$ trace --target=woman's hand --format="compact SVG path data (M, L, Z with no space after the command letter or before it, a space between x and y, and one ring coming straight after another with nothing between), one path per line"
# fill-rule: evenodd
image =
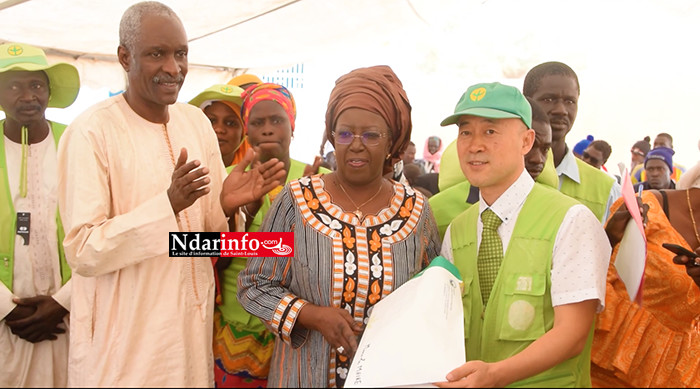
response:
M624 202L623 202L616 212L609 217L605 226L605 230L612 248L615 247L622 239L627 225L631 217L631 215ZM645 227L648 220L647 215L650 205L642 203L641 198L636 197L642 219Z
M238 164L226 178L223 184L220 200L225 213L230 218L237 209L245 204L259 200L263 196L281 183L287 173L284 169L284 163L274 158L263 163L258 162L255 158L255 152L252 150L248 150L244 159ZM245 168L252 163L252 168L246 172Z
M685 255L678 255L673 258L673 262L677 264L685 265L686 272L693 280L700 289L700 258L691 258ZM695 249L696 254L700 255L700 246Z
M317 306L309 303L304 306L299 313L298 322L307 329L319 331L330 345L337 350L342 347L342 354L352 359L358 347L358 337L362 331L362 324L355 322L347 310L341 308Z

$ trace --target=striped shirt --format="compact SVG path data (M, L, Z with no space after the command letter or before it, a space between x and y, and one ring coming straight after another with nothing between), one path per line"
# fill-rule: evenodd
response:
M281 341L276 342L268 383L269 387L342 387L351 361L336 352L319 332L295 327L296 318L301 308L307 303L346 309L357 322L366 323L374 304L404 283L421 270L440 252L440 241L437 228L428 203L421 193L394 181L394 195L389 204L376 215L367 215L363 221L331 202L320 175L292 180L280 194L268 213L260 231L294 231L295 257L250 257L246 267L239 275L239 301L248 312L259 317Z

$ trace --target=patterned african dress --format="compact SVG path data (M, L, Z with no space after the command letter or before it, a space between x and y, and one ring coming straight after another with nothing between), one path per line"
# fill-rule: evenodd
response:
M267 386L267 376L274 347L275 335L268 331L258 318L247 313L239 304L236 297L238 288L237 283L238 273L246 266L246 258L232 258L232 262L221 274L221 295L214 313L214 340L213 344L215 383L216 388L263 388ZM284 186L278 186L263 197L262 205L248 230L250 232L258 231L264 216L277 196L282 190ZM303 177L306 164L291 158L286 182ZM237 231L245 231L245 223L242 219L243 225L238 227ZM321 168L322 173L330 171Z
M331 201L320 175L293 180L287 185L269 211L260 231L294 231L295 257L249 258L246 268L239 275L239 301L247 311L259 317L278 338L273 355L268 383L269 387L342 387L352 360L337 353L319 332L295 326L297 314L306 303L346 309L356 322L366 323L374 305L425 267L435 257L439 255L440 241L436 225L428 204L422 194L398 182L393 182L394 194L389 204L376 215L368 215L361 221L352 213L346 212Z
M642 191L642 197L644 204L649 204L648 221L645 231L647 240L647 255L645 264L641 306L631 301L624 284L620 278L614 265L619 249L619 244L614 248L607 277L606 308L597 318L591 356L591 375L593 387L700 387L700 290L686 273L685 266L673 263L673 254L662 247L662 243L672 243L694 248L675 230L666 216L661 205L652 192ZM624 203L621 197L614 204L610 211L611 215Z

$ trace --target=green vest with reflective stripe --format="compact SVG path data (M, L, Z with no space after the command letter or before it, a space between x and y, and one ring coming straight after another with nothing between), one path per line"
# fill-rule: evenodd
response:
M4 134L0 136L0 205L0 245L0 280L11 292L13 289L14 257L14 249L16 230L16 215L10 189L5 151L5 138ZM58 246L62 284L64 284L71 278L71 270L66 261L63 245L64 232L59 213L57 208L56 215ZM50 121L52 133L57 146L59 139L66 127L65 125ZM0 120L0 128L4 128L4 120Z
M464 284L463 296L466 360L500 361L519 353L554 327L554 313L551 297L551 271L553 246L559 229L568 210L578 202L549 187L535 183L519 214L486 308L482 304L477 265L477 219L479 215L479 207L471 207L455 218L451 228L451 239L454 261L461 274ZM582 353L534 376L512 383L509 387L590 387L590 356L593 331L592 326L586 346Z
M603 218L607 210L606 209L612 186L617 181L602 171L591 166L579 159L575 158L579 172L580 184L572 180L568 177L564 175L560 190L563 193L577 200L589 208L600 221L605 222Z

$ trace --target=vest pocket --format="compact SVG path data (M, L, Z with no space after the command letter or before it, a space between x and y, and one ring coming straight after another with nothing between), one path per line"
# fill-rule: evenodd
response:
M462 301L463 307L464 334L465 339L469 338L470 329L472 302L474 296L471 295L471 288L472 278L467 279L463 279Z
M504 300L500 330L499 339L513 341L528 341L537 339L545 334L544 314L543 310L545 303L544 296L546 289L546 281L543 275L538 273L530 274L517 273L508 275L507 282L504 286Z

